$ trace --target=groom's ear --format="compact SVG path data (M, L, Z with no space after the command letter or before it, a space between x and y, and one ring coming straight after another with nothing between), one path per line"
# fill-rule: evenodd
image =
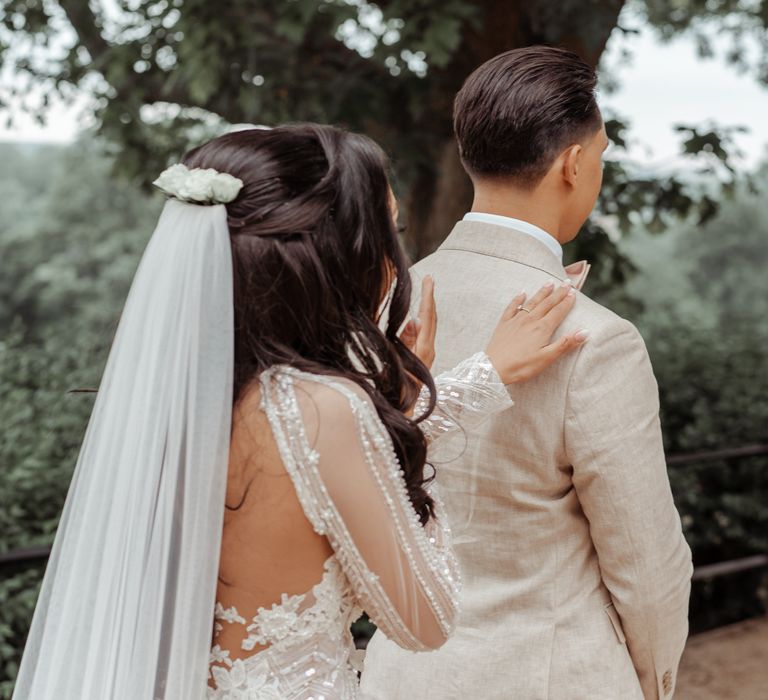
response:
M578 179L583 157L583 147L579 144L573 144L564 151L558 159L561 164L561 173L564 181L571 186L576 186Z

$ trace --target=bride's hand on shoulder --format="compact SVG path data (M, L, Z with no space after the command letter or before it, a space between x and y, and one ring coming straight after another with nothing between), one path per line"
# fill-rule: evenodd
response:
M524 293L518 294L505 310L486 349L487 354L503 382L509 384L525 381L537 375L565 354L583 344L588 336L583 330L563 336L552 343L552 336L573 307L576 299L576 292L567 282L557 286L551 281L527 301Z
M486 349L487 354L505 385L520 382L534 377L562 356L585 342L587 335L585 331L577 331L551 342L552 336L573 307L576 297L575 292L568 283L557 286L553 283L543 286L528 302L524 293L517 295L505 310ZM435 360L435 338L437 327L437 316L434 295L434 282L432 276L426 276L421 283L421 299L417 317L407 323L400 337L402 342L430 368Z

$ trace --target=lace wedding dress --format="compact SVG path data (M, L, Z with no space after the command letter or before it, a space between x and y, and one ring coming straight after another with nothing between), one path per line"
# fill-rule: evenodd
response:
M392 443L369 398L358 388L343 380L302 372L287 366L275 366L261 375L261 406L267 416L282 458L305 514L317 533L326 537L335 552L325 563L319 583L302 595L283 595L281 600L247 620L236 608L216 604L214 638L210 658L211 686L208 690L208 700L350 700L358 698L358 680L350 625L364 609L386 636L408 650L423 650L439 646L450 634L456 615L460 580L450 545L450 533L435 486L429 487L436 504L436 517L422 527L409 499ZM478 353L436 379L438 392L436 409L421 425L429 443L460 428L469 428L513 403L485 353ZM299 391L311 383L323 385L345 404L349 418L333 426L333 444L313 446L309 444ZM219 633L230 624L242 627L241 650L261 649L246 658L230 659L231 651L216 643ZM348 504L365 502L365 519ZM416 408L416 415L423 413L427 401L423 394Z

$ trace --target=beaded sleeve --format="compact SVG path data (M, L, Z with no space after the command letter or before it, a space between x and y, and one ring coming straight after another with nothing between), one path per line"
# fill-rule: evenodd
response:
M447 638L455 621L459 588L457 568L441 516L426 528L421 525L409 499L392 443L369 398L346 382L282 367L262 374L262 404L272 427L281 455L305 513L317 533L327 537L363 609L388 637L410 651L439 647Z
M280 366L262 374L262 404L272 427L281 455L305 514L318 534L327 537L363 609L388 638L408 650L424 650L440 646L447 640L457 616L460 576L450 542L450 532L436 488L431 488L437 515L422 527L411 503L401 469L389 435L366 392L350 382ZM440 423L432 428L435 437L449 432L448 421L477 420L511 401L504 390L505 402L494 383L498 378L486 357L477 355L437 380L442 389ZM494 388L483 389L483 383Z

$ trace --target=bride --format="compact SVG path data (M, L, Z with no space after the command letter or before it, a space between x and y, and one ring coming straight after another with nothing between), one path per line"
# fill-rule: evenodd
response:
M433 379L430 374L436 320L431 279L425 279L418 319L407 321L411 291L406 259L398 244L385 157L371 140L331 127L308 124L230 133L193 150L155 182L169 198L135 276L102 379L44 579L13 697L19 700L183 700L211 698L316 700L359 696L349 625L364 609L389 638L413 651L439 647L450 633L456 617L460 581L431 468L426 463L428 443L513 406L505 386L533 376L584 340L576 335L549 342L574 301L569 287L548 285L528 301L523 294L512 300L490 339L452 371Z

